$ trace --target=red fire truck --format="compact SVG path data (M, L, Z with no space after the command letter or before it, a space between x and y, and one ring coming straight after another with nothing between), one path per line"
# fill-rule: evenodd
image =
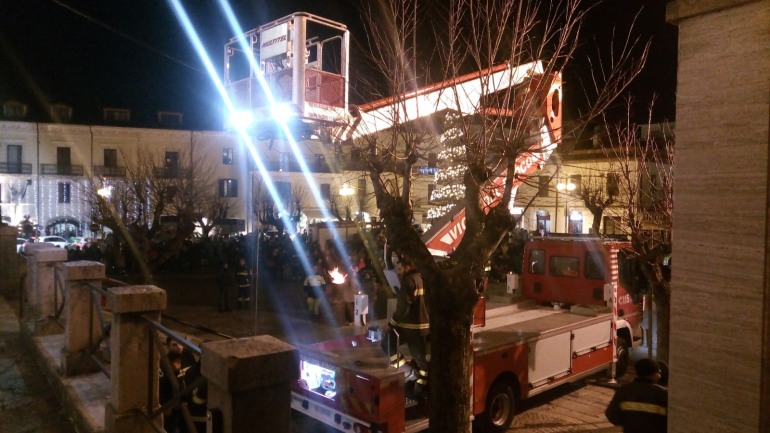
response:
M526 243L520 296L508 304L486 303L486 308L478 308L473 329L472 402L475 426L486 432L504 432L515 416L516 402L550 389L609 369L616 358L617 374L621 374L627 365L629 344L641 344L642 306L635 294L638 280L628 242L607 239L572 237L532 239ZM412 432L426 429L429 421L420 413L409 415L411 401L406 398L404 372L390 367L378 341L377 332L361 328L345 328L339 337L302 348L300 366L301 376L293 391L292 405L294 409L342 431L361 432Z

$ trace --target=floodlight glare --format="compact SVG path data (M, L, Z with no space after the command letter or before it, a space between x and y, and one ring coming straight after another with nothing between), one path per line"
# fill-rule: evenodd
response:
M234 127L240 129L245 129L249 127L253 122L254 118L252 112L247 110L233 112L231 118L231 122Z
M285 123L297 114L292 105L290 104L275 104L272 108L272 115L275 120Z

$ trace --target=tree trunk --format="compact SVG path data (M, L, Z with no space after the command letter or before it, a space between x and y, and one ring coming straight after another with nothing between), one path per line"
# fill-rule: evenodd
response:
M441 326L431 326L431 354L429 382L430 386L430 431L436 433L470 433L471 401L470 373L472 352L471 347L471 334L469 324L457 319L459 315L443 317L431 317L431 324L441 323Z

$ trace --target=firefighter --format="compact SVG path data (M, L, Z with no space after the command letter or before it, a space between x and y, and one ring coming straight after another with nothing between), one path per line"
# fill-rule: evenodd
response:
M636 378L633 382L625 385L617 390L605 412L606 417L612 424L622 426L625 433L665 433L667 429L667 417L668 395L667 389L659 384L661 377L662 371L658 363L650 359L641 359L635 364Z
M244 257L239 260L239 265L236 274L236 280L238 288L238 299L239 309L245 310L249 309L251 289L250 278L250 271L246 265L246 261Z
M400 367L407 364L405 359L398 351L398 346L405 343L409 349L414 364L407 374L407 381L414 381L413 396L417 399L424 399L428 380L428 350L429 318L422 276L417 270L412 260L406 257L398 257L395 264L400 284L398 290L396 308L388 324L387 337L382 340L381 344L384 351L389 355L391 367Z

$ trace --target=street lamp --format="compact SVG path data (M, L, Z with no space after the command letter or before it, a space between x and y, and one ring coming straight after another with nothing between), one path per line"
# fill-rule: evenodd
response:
M352 196L355 192L353 188L346 181L340 189L339 192L340 195L345 197L350 196Z

